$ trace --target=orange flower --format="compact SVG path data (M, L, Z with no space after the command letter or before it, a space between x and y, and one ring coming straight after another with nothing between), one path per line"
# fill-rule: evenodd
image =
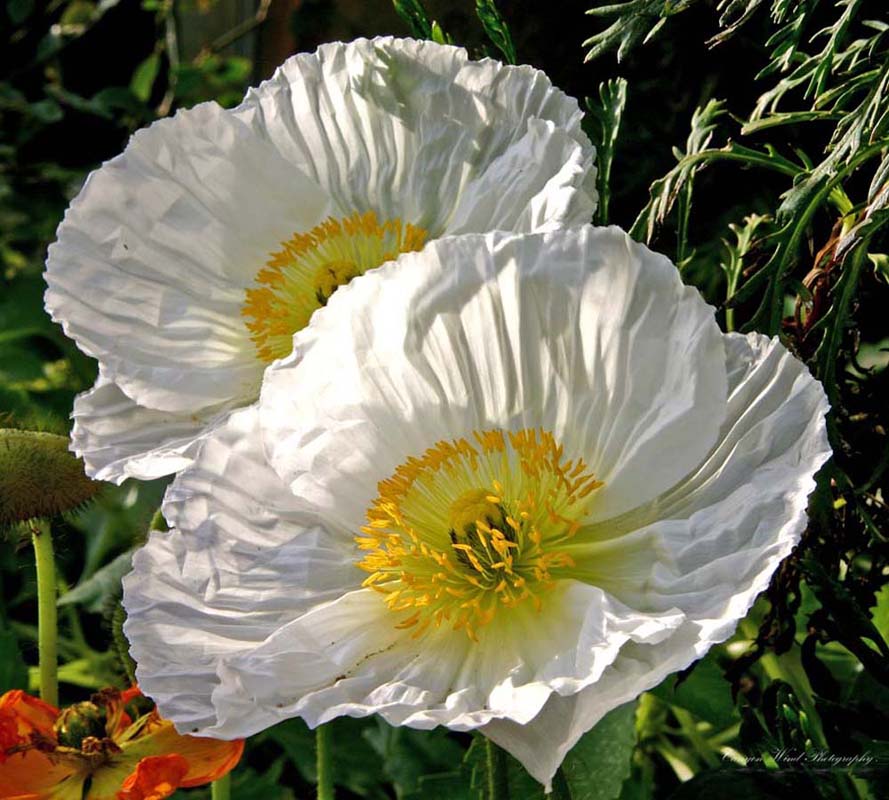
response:
M162 800L179 788L186 788L208 783L228 773L239 762L244 746L243 740L229 742L177 734L170 721L161 719L154 710L138 715L134 722L124 706L142 696L135 687L123 693L108 688L92 696L90 701L75 704L61 711L19 690L8 692L0 698L0 800Z

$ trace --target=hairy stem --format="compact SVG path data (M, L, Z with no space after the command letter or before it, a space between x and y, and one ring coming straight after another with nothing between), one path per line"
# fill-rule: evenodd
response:
M504 753L489 739L485 737L486 780L487 786L487 800L508 800L509 794Z

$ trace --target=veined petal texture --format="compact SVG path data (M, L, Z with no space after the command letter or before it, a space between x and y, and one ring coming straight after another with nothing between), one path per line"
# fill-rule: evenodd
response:
M547 786L568 749L606 713L692 662L729 635L802 534L815 473L830 455L824 420L828 405L820 385L776 339L720 333L708 304L682 283L673 264L614 229L583 228L524 235L496 233L445 238L348 283L295 338L293 354L268 368L257 407L239 412L199 444L193 463L171 485L165 510L176 531L153 536L125 580L127 627L141 687L177 725L222 738L240 737L297 714L314 726L339 715L378 714L392 724L483 731L522 761L534 777Z
M123 153L92 173L67 212L47 259L46 309L83 351L99 360L103 381L75 407L74 450L84 458L88 474L119 482L129 476L148 478L173 472L189 462L194 443L234 410L256 400L263 371L270 362L291 352L292 337L342 283L441 236L468 232L545 230L588 222L596 205L594 149L581 129L579 106L534 68L505 66L493 60L472 61L461 48L405 39L381 38L325 45L312 54L294 55L232 111L206 102L135 133ZM110 399L110 384L118 394L114 425L96 424L96 408Z

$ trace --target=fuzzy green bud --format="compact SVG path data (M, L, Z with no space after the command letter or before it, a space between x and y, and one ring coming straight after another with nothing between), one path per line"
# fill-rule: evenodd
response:
M38 518L49 518L77 508L97 494L103 484L90 479L85 475L82 462L69 451L67 437L51 433L0 427L0 525L6 525Z

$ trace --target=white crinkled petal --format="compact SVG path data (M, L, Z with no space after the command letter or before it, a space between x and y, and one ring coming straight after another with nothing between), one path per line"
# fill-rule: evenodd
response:
M174 527L168 534L155 533L134 559L133 570L124 580L125 627L141 688L182 731L226 738L248 735L297 713L314 725L341 714L360 715L379 713L390 722L428 728L440 724L468 730L499 716L524 722L537 715L550 693L573 693L595 681L628 641L653 642L668 636L684 619L676 609L659 614L635 612L593 586L570 581L549 595L541 612L522 606L479 631L480 642L474 645L463 632L439 628L418 639L402 628L376 592L358 587L366 574L357 567L352 532L323 526L283 484L263 458L255 406L236 412L202 443L194 463L173 482L164 501L164 514Z
M298 508L298 504L264 461L255 428L255 408L249 407L235 413L200 446L194 466L183 472L169 488L163 507L166 518L183 529L151 534L149 542L134 555L133 571L124 578L124 604L129 614L125 629L137 667L139 685L185 733L217 724L211 693L221 682L217 675L220 659L255 647L317 603L325 602L358 586L362 575L354 566L349 549Z
M530 67L508 67L491 60L471 61L463 49L426 42L383 38L325 45L315 53L294 56L232 112L209 102L160 121L133 136L124 153L93 173L68 211L47 259L47 309L86 353L99 359L102 373L139 406L147 423L142 437L105 425L101 436L88 406L80 426L104 478L115 480L181 468L197 442L184 442L185 422L170 424L171 437L162 434L170 419L160 412L209 419L220 409L242 406L255 400L263 368L242 316L246 289L282 241L312 228L324 218L368 211L424 227L429 238L465 231L550 229L589 221L595 207L595 150L581 129L578 103L555 88L544 74Z
M190 414L156 411L139 405L129 397L112 381L100 375L94 387L76 397L72 415L75 421L71 436L71 449L83 459L87 473L97 479L120 483L127 478L150 480L178 471L189 465L202 439L229 414L226 410L219 409Z
M442 724L452 729L469 730L498 717L524 723L536 716L551 693L571 694L596 681L627 641L654 642L666 637L683 622L679 611L657 615L638 614L616 602L597 588L570 580L553 593L539 614L529 606L518 607L480 630L477 644L446 627L414 639L410 630L401 630L378 594L365 588L313 609L277 631L260 645L237 656L221 658L222 685L213 692L220 724L201 733L228 738L252 734L267 724L268 714L283 719L299 715L313 726L342 715L361 716L377 713L389 722L427 729Z
M294 56L282 65L271 79L250 92L236 113L270 138L286 158L327 189L341 210L373 209L383 217L399 217L426 229L434 237L453 232L481 232L492 229L532 230L537 218L569 225L588 222L596 206L594 149L581 128L582 114L576 101L554 87L544 73L528 66L507 66L492 60L471 61L464 49L420 40L385 38L322 45L315 53ZM538 211L551 201L545 195L547 179L535 163L521 167L537 175L510 178L515 189L510 205L485 200L476 214L463 198L464 191L499 193L496 180L527 153L531 144L538 154L548 150L546 160L552 176L564 172L571 197L561 187L549 214ZM583 169L566 172L554 158L553 144L533 141L538 124L549 123L571 141L557 146L572 153L569 160L583 164ZM452 230L451 217L460 222Z
M578 184L595 171L592 165L592 153L549 121L530 119L527 124L527 133L479 175L464 186L446 229L448 235L495 230L524 231L543 231L589 221L594 211L594 204L585 193L578 191Z
M814 487L814 475L830 455L825 422L828 405L822 388L779 342L757 334L733 335L726 336L729 388L728 413L715 447L694 473L646 507L613 522L613 550L601 549L591 559L600 571L598 581L618 597L642 609L679 608L689 617L669 637L655 645L628 643L597 683L570 697L551 698L539 716L525 727L502 721L491 723L484 731L519 759L534 777L547 785L572 744L607 712L661 682L668 674L683 669L707 652L712 645L729 638L783 558L789 554L805 528L807 499ZM645 518L658 520L636 529Z
M297 494L356 529L376 492L376 482L412 455L420 455L437 441L471 436L473 430L544 428L565 446L566 457L582 457L603 484L589 510L592 519L606 519L658 495L699 464L715 441L725 411L726 379L723 339L710 308L695 290L683 286L674 265L617 230L588 228L524 236L499 234L446 238L352 282L338 292L295 339L295 355L273 365L266 374L260 405L261 423L272 464Z
M235 116L215 104L205 103L135 133L124 153L93 172L66 214L47 258L46 308L85 352L99 359L104 374L139 404L157 410L189 413L234 400L253 401L263 371L241 314L245 289L279 244L296 230L309 229L324 217L329 203L326 193L287 162L272 147Z

